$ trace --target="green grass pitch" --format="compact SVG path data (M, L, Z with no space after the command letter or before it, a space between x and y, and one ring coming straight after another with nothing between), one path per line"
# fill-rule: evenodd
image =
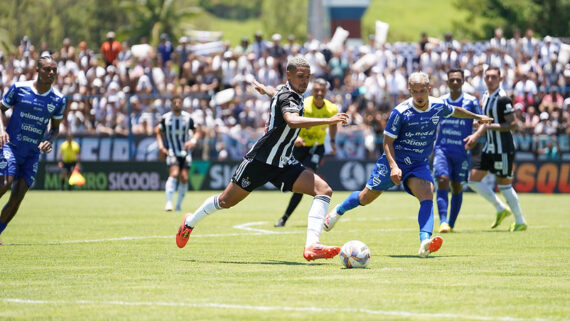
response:
M521 194L520 199L529 227L529 231L512 233L506 231L513 219L509 216L497 230L489 230L494 217L494 209L476 194L466 194L455 232L444 236L443 248L426 259L418 258L418 202L408 194L397 192L387 193L368 206L350 212L338 222L333 232L322 232L323 244L340 245L357 238L370 246L372 258L368 269L344 269L337 258L307 263L302 256L306 233L306 217L311 198L305 197L285 228L276 229L272 225L282 213L291 195L274 192L255 192L233 209L218 212L207 218L196 228L184 250L176 248L174 236L184 214L179 212L163 212L164 194L157 192L52 192L30 191L18 214L2 235L4 245L0 247L0 320L400 320L567 320L570 315L570 196ZM189 192L184 203L185 211L194 210L211 192ZM349 193L336 192L332 206L343 200Z

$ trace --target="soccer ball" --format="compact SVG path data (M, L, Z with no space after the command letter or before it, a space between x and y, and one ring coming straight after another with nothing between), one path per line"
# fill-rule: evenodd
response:
M352 240L344 244L341 249L339 256L342 264L347 268L365 268L368 264L370 260L370 251L367 245L360 241L356 240Z

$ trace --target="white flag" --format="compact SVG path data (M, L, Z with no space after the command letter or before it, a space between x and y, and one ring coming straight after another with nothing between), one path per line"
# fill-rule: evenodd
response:
M378 20L376 22L376 27L375 40L378 45L380 45L386 42L388 30L389 28L389 24Z
M339 26L338 26L335 31L334 35L329 43L329 47L333 52L337 50L341 49L344 42L348 37L349 36L349 32L341 27Z

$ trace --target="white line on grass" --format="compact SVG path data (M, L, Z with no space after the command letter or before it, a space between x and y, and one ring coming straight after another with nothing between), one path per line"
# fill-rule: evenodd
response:
M93 305L141 306L181 307L202 308L210 308L236 310L271 311L282 311L324 313L340 313L382 315L401 317L435 318L458 319L485 320L499 320L512 321L535 320L549 320L547 319L525 319L510 317L499 317L442 313L428 313L401 311L391 311L360 308L310 307L271 306L230 304L208 303L199 304L195 303L177 302L139 302L117 301L105 301L83 300L70 301L60 300L35 300L12 298L4 298L3 301L7 303L32 304L38 305L41 304L75 304L82 305L86 304Z

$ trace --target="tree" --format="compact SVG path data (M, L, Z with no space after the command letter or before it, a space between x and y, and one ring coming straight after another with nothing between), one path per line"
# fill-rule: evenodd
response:
M159 37L161 33L166 33L172 36L176 37L184 33L180 26L182 21L186 19L190 19L196 16L201 12L201 8L190 6L177 6L177 2L170 0L131 0L121 2L121 8L128 13L130 24L125 28L125 32L129 34L136 42L142 38L150 36L150 44L157 45L159 41Z
M463 35L475 39L487 39L493 36L495 28L499 27L504 30L506 36L510 36L516 28L522 30L527 28L531 28L539 35L547 35L567 37L570 29L570 0L456 0L454 4L458 9L468 12L468 18L462 21L454 20L453 24L459 35Z
M303 0L291 0L287 1L275 0L264 0L262 6L262 10L261 19L264 30L267 34L280 33L285 36L289 34L295 35L296 39L301 40L306 39L307 27L306 23L307 19L307 1Z

